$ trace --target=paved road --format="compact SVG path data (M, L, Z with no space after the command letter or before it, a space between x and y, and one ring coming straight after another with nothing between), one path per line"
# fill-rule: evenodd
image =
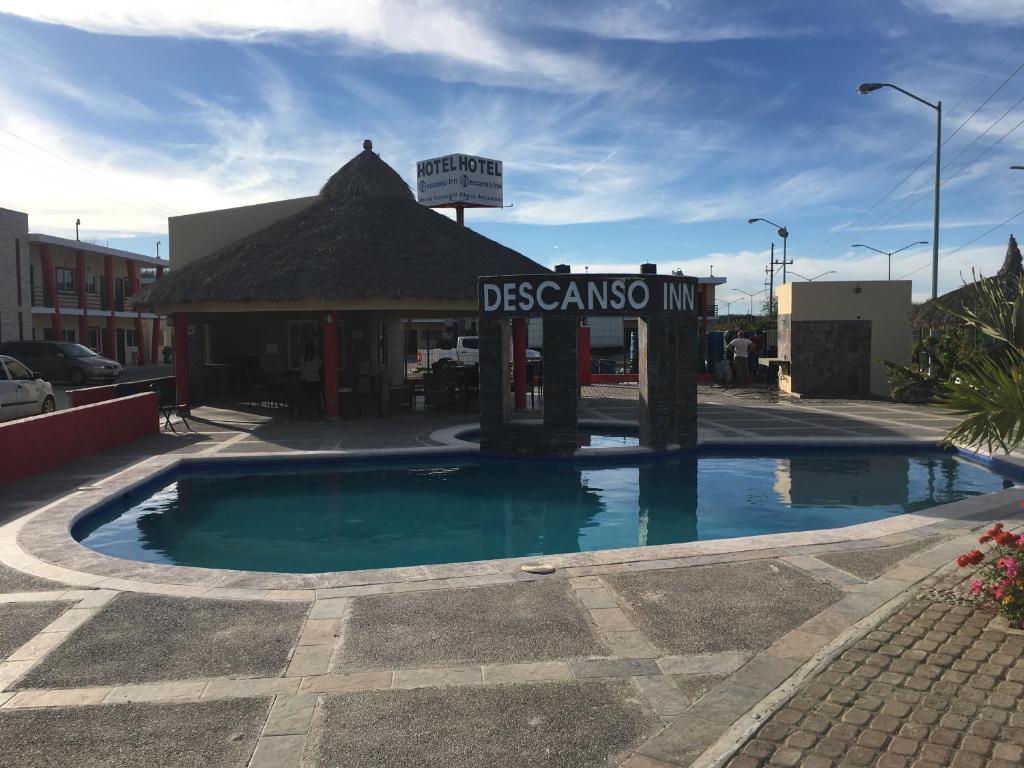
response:
M118 382L127 382L173 375L173 366L161 364L154 366L134 366L126 368ZM53 383L53 387L56 403L58 410L70 407L67 392L73 389L80 388L67 383ZM85 386L95 386L97 383L91 383Z

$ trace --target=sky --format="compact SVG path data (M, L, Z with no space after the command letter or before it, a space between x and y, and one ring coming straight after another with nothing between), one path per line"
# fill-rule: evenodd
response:
M459 151L504 162L504 209L467 211L466 224L548 266L567 262L576 271L636 271L639 263L728 278L718 304L764 289L770 244L783 245L773 226L746 221L759 216L788 227L789 279L887 279L886 257L852 244L891 250L931 238L936 111L889 88L859 96L859 82L890 82L943 106L942 188L939 293L956 288L976 270L992 275L1001 264L1010 232L1024 233L1024 172L1008 170L1024 158L1024 0L734 0L536 2L356 0L245 1L0 0L0 207L26 211L32 231L74 238L74 221L81 218L81 238L150 255L168 255L167 216L310 195L370 137L381 157L413 185L416 161ZM917 246L893 257L892 278L912 279L915 300L931 295L931 246Z

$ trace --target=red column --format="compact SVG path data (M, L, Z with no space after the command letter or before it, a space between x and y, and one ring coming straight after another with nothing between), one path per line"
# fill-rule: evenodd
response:
M578 331L578 349L577 353L579 369L579 386L586 386L591 384L591 357L590 328L585 325L580 325Z
M522 318L513 318L512 323L512 354L514 385L514 408L520 410L526 409L526 382L527 370L526 366L527 328L526 320Z
M323 325L324 365L324 400L327 419L337 419L339 415L339 400L337 366L337 326L335 314L331 312L326 315L326 319Z
M151 361L155 366L159 361L159 350L160 318L157 316L152 319L151 338ZM162 279L164 269L161 265L156 268L156 280Z
M137 352L139 365L146 365L146 351L143 327L143 323L140 310L136 309L136 316L134 321L135 327ZM131 291L133 297L137 297L141 290L138 262L128 260L127 265Z
M105 288L107 296L107 322L104 354L111 359L118 361L115 334L116 325L113 262L112 256L108 254L104 257L105 283Z
M79 250L76 253L76 276L77 282L76 286L79 300L79 307L82 313L79 317L79 342L86 345L88 344L88 330L87 319L88 309L86 287L86 280L85 257L83 251Z
M63 341L63 328L57 291L55 270L50 252L47 244L40 242L40 250L41 262L46 288L54 308L54 313L51 317L54 336L56 341Z
M174 363L176 390L177 405L186 405L190 404L189 395L189 366L187 313L175 313L173 317L174 329Z

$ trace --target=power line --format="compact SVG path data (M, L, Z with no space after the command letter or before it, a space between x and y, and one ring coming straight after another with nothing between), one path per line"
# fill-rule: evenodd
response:
M866 216L888 198L909 179L927 162L935 155L934 151L927 156L913 169L869 208L823 241L819 245L824 245L837 237ZM942 147L951 139L986 105L1024 68L1024 62L1000 84L979 107L974 110L942 143ZM960 104L970 96L991 73L990 72L978 79L973 87L951 108L950 113L954 112ZM994 69L999 66L1024 45L1024 43L1019 43L995 65ZM926 131L910 145L904 154L918 144L930 131ZM865 228L860 228L853 231L860 231ZM893 165L889 164L886 169Z
M110 188L155 210L162 210L161 215L179 215L176 211L160 204L151 203L132 193L128 192L107 180L94 171L45 148L23 137L0 125L1 131L31 146L36 149L80 170L100 180ZM19 153L34 160L30 155ZM13 151L18 151L9 147Z
M944 259L966 248L1014 220L1024 215L1024 209L1015 214L977 236L969 241L947 252L938 258L940 260ZM897 278L901 279L905 278L931 266L931 262L929 262Z

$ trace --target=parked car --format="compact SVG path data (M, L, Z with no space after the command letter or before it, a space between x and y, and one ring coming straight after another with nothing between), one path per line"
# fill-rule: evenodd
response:
M459 336L454 347L445 348L437 347L428 350L422 349L417 351L417 361L425 366L428 362L432 365L441 360L449 359L463 365L471 365L479 363L479 336ZM533 349L526 349L526 356L528 360L538 360L542 357L541 353Z
M42 379L25 365L12 357L0 354L0 422L52 412L57 408L51 385Z
M76 343L49 341L19 341L0 343L0 354L12 356L49 381L66 381L77 386L89 381L113 382L122 374L123 369L120 363L101 356L87 347Z

